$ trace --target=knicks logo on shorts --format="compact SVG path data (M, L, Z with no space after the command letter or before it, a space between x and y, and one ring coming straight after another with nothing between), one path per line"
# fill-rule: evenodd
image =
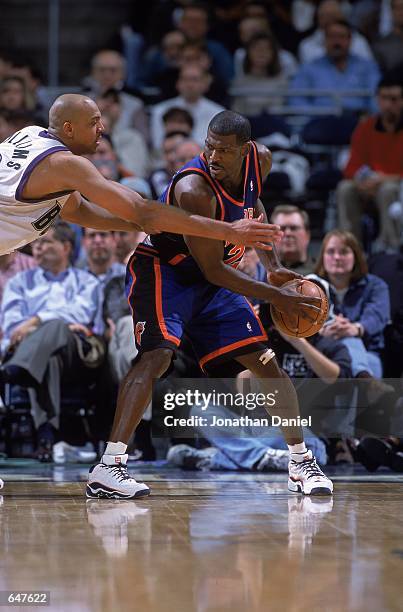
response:
M143 322L139 322L136 324L135 331L135 336L136 344L139 346L141 346L141 337L145 329L146 322L145 321Z

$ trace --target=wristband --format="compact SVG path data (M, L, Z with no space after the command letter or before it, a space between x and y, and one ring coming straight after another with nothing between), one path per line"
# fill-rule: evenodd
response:
M355 325L358 331L358 337L361 338L364 336L364 330L363 326L359 323L355 323Z

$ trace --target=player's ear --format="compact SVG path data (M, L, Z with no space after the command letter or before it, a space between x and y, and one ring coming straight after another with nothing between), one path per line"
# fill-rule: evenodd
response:
M68 137L72 138L73 134L73 127L70 121L67 121L63 123L63 131Z

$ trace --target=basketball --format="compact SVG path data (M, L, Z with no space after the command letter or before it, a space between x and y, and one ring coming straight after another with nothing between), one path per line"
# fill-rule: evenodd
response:
M297 337L310 337L320 330L328 317L329 307L328 300L324 291L319 285L309 280L305 280L298 286L301 281L296 280L292 280L282 286L296 287L298 292L310 297L320 297L322 301L321 304L321 311L317 314L315 323L299 316L296 316L281 312L272 305L270 306L272 320L277 328L286 335ZM293 331L297 328L297 332Z

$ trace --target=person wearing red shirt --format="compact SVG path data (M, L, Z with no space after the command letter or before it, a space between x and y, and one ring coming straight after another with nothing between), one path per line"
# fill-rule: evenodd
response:
M344 171L345 180L340 182L337 191L337 197L340 228L354 233L361 240L361 218L363 210L368 202L374 202L379 212L380 222L379 246L397 248L399 244L400 236L399 226L389 213L389 205L399 200L400 185L403 178L403 85L397 79L383 78L377 87L377 97L379 114L368 118L359 123L352 136L349 159Z

